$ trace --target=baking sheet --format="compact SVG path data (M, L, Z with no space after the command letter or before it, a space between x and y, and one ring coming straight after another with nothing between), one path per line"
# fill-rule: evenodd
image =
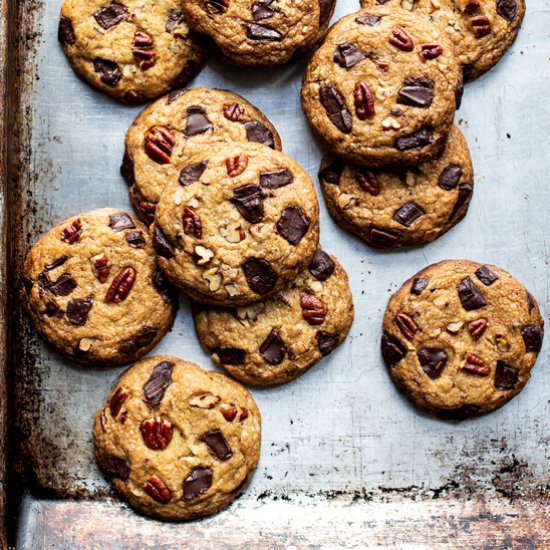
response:
M169 527L174 545L180 537L201 536L203 543L221 542L219 526L244 531L252 548L264 534L273 546L305 544L309 540L336 546L367 544L367 535L382 527L385 514L409 513L413 528L407 528L413 541L442 505L451 516L478 501L469 513L479 515L484 506L506 516L508 504L519 519L534 518L548 507L550 438L548 342L544 344L530 383L511 403L490 415L461 423L443 422L417 412L395 389L385 371L379 351L382 315L389 296L410 276L427 264L449 258L464 258L498 264L522 281L538 300L546 320L550 311L547 262L550 156L550 36L547 29L549 8L543 0L531 0L518 40L495 69L466 88L463 103L455 118L471 146L476 186L469 213L463 222L431 245L405 251L376 252L336 227L321 201L321 243L328 252L335 253L349 273L357 314L347 342L297 381L274 389L251 390L263 413L262 458L251 486L232 508L211 520ZM119 173L125 131L141 109L122 106L89 88L73 74L56 40L60 1L14 3L21 24L18 47L25 63L20 79L20 109L13 117L21 123L17 189L12 188L11 219L19 237L14 262L42 232L66 217L104 205L130 209L127 188ZM12 319L18 335L14 355L17 464L30 483L19 510L18 547L80 547L95 540L84 536L90 523L105 535L115 525L131 525L157 542L166 528L160 523L135 516L115 497L93 462L91 438L92 417L122 369L93 370L72 365L45 346L18 311ZM249 70L224 66L213 60L191 85L226 88L241 94L268 115L281 134L284 150L307 170L315 181L321 152L300 109L299 92L305 61L277 69ZM173 330L153 352L177 355L211 369L215 368L198 344L187 302L183 299ZM547 519L528 522L531 540L550 544ZM359 8L356 0L339 0L334 20ZM347 517L354 526L352 540L341 539L341 529ZM83 497L106 501L65 503L48 498ZM315 536L308 531L320 521L329 523ZM57 520L63 527L59 536L50 528ZM91 518L106 516L113 522L91 522ZM496 539L506 535L493 525Z

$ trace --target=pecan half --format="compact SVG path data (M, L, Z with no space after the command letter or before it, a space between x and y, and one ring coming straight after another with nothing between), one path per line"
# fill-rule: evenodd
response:
M148 156L154 161L160 164L165 164L169 163L175 141L175 135L170 129L165 126L153 126L146 131L144 144L145 150Z
M202 223L200 217L194 212L185 206L183 214L183 229L185 234L194 234L197 238L201 238L202 234Z
M302 310L302 317L311 325L319 325L323 323L326 316L326 308L324 304L320 299L313 295L302 292L300 294L300 303Z
M61 233L61 240L70 244L78 241L82 232L82 223L80 218L75 219L70 226L64 228Z
M420 58L425 61L434 59L440 56L443 52L442 46L435 44L423 44L419 53Z
M469 23L472 28L474 34L476 38L480 38L485 36L491 33L491 25L489 19L484 15L477 15L469 19Z
M488 365L480 358L473 354L467 353L466 361L462 369L470 373L475 374L481 376L486 376L490 373L490 369Z
M375 115L374 101L374 97L370 89L365 81L360 81L355 84L354 95L355 110L357 117L361 120L365 120Z
M487 319L483 318L479 318L479 319L471 321L468 325L468 330L473 339L477 339L483 334L486 329L488 323Z
M113 418L116 418L121 409L122 405L129 399L130 395L128 392L121 387L119 387L116 391L111 398L109 402L109 407Z
M105 301L108 302L118 303L122 301L127 297L135 282L137 273L135 269L131 267L127 267L122 269L120 273L115 277L106 294Z
M169 502L171 498L171 492L163 481L156 475L152 475L144 487L144 491L152 498L158 502L165 504Z
M240 121L241 116L245 113L245 109L235 102L236 103L228 104L224 105L223 109L223 113L225 118L234 122Z
M414 321L411 317L406 314L402 313L397 313L395 320L398 327L403 334L408 340L412 340L415 334L419 329L418 325Z
M374 196L378 195L380 191L380 185L376 176L374 172L366 169L361 169L356 172L355 177L356 180L361 189L369 193Z
M146 70L155 64L156 54L152 48L154 43L153 38L148 34L142 31L137 31L134 40L134 47L132 51L133 55L139 60L139 66L142 70Z
M392 33L389 39L389 43L399 49L403 51L409 52L413 50L414 46L413 42L410 36L402 29L396 26L392 31Z
M248 164L248 159L247 155L240 154L234 157L226 159L226 164L227 172L230 177L235 177L241 174L245 171Z
M107 255L105 253L101 253L91 258L91 260L95 276L102 284L106 282L110 272L110 267Z
M173 431L172 424L166 420L159 417L155 417L141 421L140 429L143 439L147 447L156 450L162 450L166 448L172 439Z

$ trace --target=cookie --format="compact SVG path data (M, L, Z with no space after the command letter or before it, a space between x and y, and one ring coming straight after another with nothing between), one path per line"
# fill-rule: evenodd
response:
M140 218L149 225L153 220L155 207L166 181L177 178L181 169L193 154L210 147L217 141L248 141L261 143L272 148L281 149L280 137L270 121L256 108L240 96L228 91L204 88L196 88L189 90L177 90L148 106L138 116L127 132L125 142L126 150L121 171L130 186L130 195L133 207Z
M177 306L173 291L156 265L152 243L146 227L125 212L110 208L104 208L69 218L48 231L30 250L24 262L22 299L34 325L44 338L62 354L75 361L93 366L124 364L136 360L151 350L171 327Z
M302 86L302 103L305 114L313 128L330 151L348 160L373 166L393 164L415 165L436 155L440 149L452 124L454 113L462 91L461 69L452 45L447 35L420 15L386 5L362 10L345 17L333 26L324 42L312 57L307 67Z
M98 465L110 478L118 492L139 512L162 519L183 520L212 514L229 505L247 486L259 459L261 427L260 413L252 397L244 387L221 374L203 370L194 364L171 356L158 356L142 360L123 373L109 395L107 402L97 413L93 429L95 454Z
M288 382L300 376L324 356L330 353L344 341L351 325L354 313L352 297L346 272L336 259L318 249L309 267L286 288L268 300L247 306L231 309L195 307L194 312L195 327L202 345L215 363L223 367L234 377L248 384L267 386Z
M472 80L488 70L498 62L516 38L525 12L525 0L461 0L457 2L453 0L413 0L386 0L386 3L400 5L404 8L424 15L446 32L453 43L463 68L465 80ZM361 0L364 7L376 6L377 0Z
M521 391L528 380L543 340L543 321L537 303L525 288L507 272L497 267L464 260L448 260L429 266L410 279L391 297L384 316L382 346L382 353L392 378L399 388L418 406L444 418L459 419L489 412L503 405Z
M322 0L210 0L182 0L182 9L191 28L212 38L228 62L243 66L269 66L283 64L289 61L296 52L310 49L323 34L331 14L332 1Z
M276 293L308 266L318 246L319 208L313 184L307 173L286 155L259 144L227 142L203 151L182 168L179 177L166 185L157 206L152 231L160 268L173 284L198 302L224 306L246 305L266 298Z
M380 248L392 248L417 245L433 241L460 221L466 213L473 190L473 171L467 143L459 129L453 125L441 155L410 169L376 169L347 163L334 156L326 155L322 161L319 176L321 187L329 212L340 226L361 238L369 245Z
M206 59L206 50L192 37L182 14L178 0L161 0L145 3L139 0L125 0L114 2L107 0L65 0L61 10L58 37L73 68L80 77L97 89L125 103L141 103L163 94L172 88L181 87L191 80L201 69Z

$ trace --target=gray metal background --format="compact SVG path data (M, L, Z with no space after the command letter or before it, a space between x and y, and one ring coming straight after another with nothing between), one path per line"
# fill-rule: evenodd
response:
M272 545L319 543L337 546L367 544L360 536L368 528L403 514L418 500L434 502L422 512L429 523L443 495L451 508L468 499L547 499L549 478L550 384L547 338L529 384L509 405L487 416L457 424L436 420L418 413L397 393L385 371L379 351L382 315L388 299L404 280L427 264L448 258L465 258L493 263L510 271L534 293L546 318L549 308L547 236L550 198L550 43L548 7L544 0L531 0L518 40L497 67L466 88L462 107L455 116L469 143L474 163L476 187L470 210L464 221L433 244L407 251L386 253L374 251L336 227L321 201L321 240L325 250L336 254L349 273L357 314L347 342L302 378L276 389L251 390L263 413L262 457L252 485L232 508L207 521L175 526L138 518L116 499L109 504L86 502L58 504L72 509L72 520L62 528L55 547L83 545L76 533L86 529L85 515L110 517L104 525L94 523L94 531L124 525L121 541L144 541L137 532L158 538L162 531L183 542L193 535L198 546L234 541L240 529L249 534L248 546L265 535ZM34 49L34 72L21 76L30 89L22 107L32 132L28 162L28 206L35 211L21 223L29 229L28 241L66 217L101 206L129 207L127 188L119 174L125 131L141 108L123 107L90 89L73 74L55 38L61 0L44 3L32 2L36 35L27 38L29 55ZM36 484L59 495L110 499L108 486L93 463L91 437L92 417L122 369L92 370L73 366L45 347L27 326L22 335L28 363L16 366L20 439ZM316 176L321 152L306 123L298 98L304 62L277 69L247 71L211 62L192 85L226 88L238 92L265 112L281 133L284 151L299 162L318 184ZM173 330L153 352L173 354L215 369L198 344L187 304L184 299ZM53 501L27 496L23 502L19 536L20 548L49 547L41 530ZM339 0L334 20L359 8L356 0ZM216 539L222 527L228 538Z

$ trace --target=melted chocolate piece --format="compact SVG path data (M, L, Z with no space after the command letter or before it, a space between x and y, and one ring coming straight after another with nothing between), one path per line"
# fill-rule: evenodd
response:
M319 330L316 334L317 345L319 350L323 356L330 354L338 345L339 338L336 334L331 334L325 331Z
M278 365L284 360L286 353L286 347L283 342L278 331L273 328L270 333L260 346L259 350L260 354L266 362L272 365Z
M352 129L352 118L341 94L334 86L321 86L319 93L321 103L323 106L329 119L335 127L345 134L351 133Z
M332 60L343 68L350 68L356 65L365 59L367 57L362 53L360 51L354 43L344 43L339 45L336 49Z
M93 15L94 18L101 27L106 30L117 25L125 19L127 12L126 8L122 5L117 3L112 3L97 10Z
M328 279L333 273L335 268L335 264L331 257L324 251L319 249L315 253L311 262L308 268L309 272L319 281L324 281Z
M413 202L410 202L405 204L394 213L393 219L406 227L410 227L415 221L425 214L425 212L420 206Z
M208 447L212 455L221 461L228 461L233 455L232 451L222 433L220 430L214 430L204 433L200 438Z
M139 330L137 334L121 342L118 348L120 352L126 355L133 355L141 349L149 345L153 341L157 334L158 330L152 327L144 326Z
M497 363L495 374L494 383L495 388L502 391L513 390L518 382L519 376L519 369L500 360Z
M182 169L179 176L178 181L182 186L188 186L198 181L204 172L207 166L208 161L203 161L198 163L192 164L187 166Z
M54 295L59 296L67 296L71 294L77 286L76 282L69 273L63 273L56 281L51 283L48 288Z
M290 184L294 181L294 177L291 171L283 167L283 169L265 172L260 172L260 187L267 189L276 189Z
M88 315L93 305L93 296L89 296L85 299L74 299L69 301L67 305L66 315L70 323L74 326L81 326L85 325L88 319Z
M250 258L242 266L249 288L260 295L265 295L272 291L275 286L278 279L278 276L269 263L269 262L263 259L255 258Z
M175 256L175 250L168 240L165 234L155 225L153 240L154 248L157 254L167 259L169 259Z
M211 351L218 355L221 365L240 365L244 364L245 358L245 351L241 349L237 348L216 348Z
M462 168L458 165L454 164L450 164L442 171L439 177L438 182L439 187L445 190L451 190L455 188L458 184L462 175Z
M109 226L113 231L118 232L128 229L132 229L136 227L130 216L126 213L121 211L117 213L110 215L109 220Z
M298 206L289 206L284 209L280 218L276 224L276 231L291 244L297 246L307 232L310 225L310 220L302 211Z
M272 42L279 42L283 39L283 35L278 31L268 26L254 23L249 23L247 21L244 25L246 32L247 37L252 40Z
M275 149L275 144L273 135L270 129L266 127L263 123L257 120L253 120L245 123L244 125L246 132L248 141L262 144L266 146Z
M540 351L542 344L542 331L538 325L526 325L521 328L521 334L525 344L526 352L533 352L537 353Z
M230 200L235 206L244 219L253 224L258 223L264 219L264 195L262 190L259 186L252 184L246 184L246 185L238 187L234 189L233 196Z
M195 105L187 108L187 118L184 133L187 137L189 137L207 132L209 130L213 127L211 121L207 117L204 108Z
M101 81L108 86L115 87L118 83L122 77L122 72L117 63L112 61L99 58L96 58L93 63L94 67L94 71L99 75Z
M392 367L400 361L407 355L408 351L405 345L397 338L389 333L384 332L381 343L382 354L385 362L389 367Z
M153 368L149 378L143 387L144 399L145 403L151 408L156 409L160 404L166 391L173 381L172 378L172 370L174 366L174 363L167 361L162 361Z
M447 354L443 349L433 348L422 348L418 350L417 355L419 361L422 369L431 379L436 379L442 374L448 358Z
M488 305L481 290L474 284L469 276L466 276L457 287L457 292L463 308L467 311L476 310Z
M410 293L416 295L420 295L427 287L429 283L429 279L427 278L415 278L411 287Z
M344 169L344 162L340 159L335 159L334 162L329 165L323 169L319 173L319 180L326 183L330 184L339 185L342 173Z
M207 467L195 467L189 476L183 481L183 498L186 502L192 500L203 494L212 486L213 474L211 469Z
M499 279L498 275L491 270L487 265L483 265L474 272L476 276L485 286L489 286Z

